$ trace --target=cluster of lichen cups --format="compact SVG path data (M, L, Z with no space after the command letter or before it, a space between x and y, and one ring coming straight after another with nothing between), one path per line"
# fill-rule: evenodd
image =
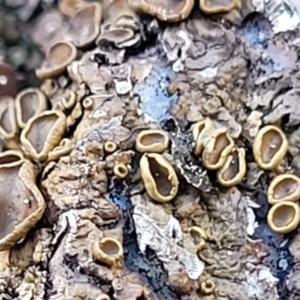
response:
M154 200L161 203L165 203L171 201L177 195L179 182L175 170L171 164L162 154L169 146L169 137L164 131L157 129L150 130L145 130L140 132L137 136L135 144L136 150L143 154L140 160L140 167L141 177L148 195Z
M26 88L18 93L15 98L9 97L3 97L0 102L0 136L6 150L0 153L0 157L1 195L1 206L6 216L2 221L1 226L2 230L0 236L0 251L9 249L24 236L39 220L42 216L45 209L45 201L40 191L36 185L37 170L33 162L45 162L56 159L62 155L67 154L71 151L70 142L68 139L62 139L66 128L66 117L63 112L56 110L46 110L48 105L46 97L40 89L36 88ZM16 189L6 190L13 185Z
M238 148L224 126L216 129L211 119L207 118L192 124L192 132L195 143L195 147L194 151L195 155L200 156L202 153L202 162L205 167L210 170L218 170L217 175L217 180L222 186L229 187L239 184L243 179L246 173L246 169L245 152L243 148Z
M268 201L272 206L268 213L267 220L270 227L273 231L282 234L286 234L297 228L300 222L300 211L299 204L297 202L300 198L300 179L296 176L292 174L279 174L270 183L267 194ZM282 162L288 150L288 142L284 134L280 128L272 125L269 125L264 127L260 130L255 138L253 145L253 152L255 160L260 168L267 170L276 169L278 165Z
M162 154L162 153L168 149L170 141L167 133L162 130L156 129L142 130L137 136L135 144L136 150L143 154L140 160L140 172L146 191L150 198L160 203L166 203L171 201L177 195L179 182L175 170L171 164ZM198 226L191 226L187 231L190 235L195 246L197 253L204 249L207 244L208 236L202 228ZM176 283L174 287L183 294L189 293L192 286L192 282L185 273L180 275L176 274L173 278L168 278L171 286L173 281ZM199 282L199 288L202 294L206 295L215 293L215 284L211 279L204 282ZM180 279L181 284L179 287L178 284L177 275L181 278Z

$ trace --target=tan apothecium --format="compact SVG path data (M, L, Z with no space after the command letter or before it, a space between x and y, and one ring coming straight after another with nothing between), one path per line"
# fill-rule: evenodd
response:
M171 164L165 159L162 155L154 153L146 153L141 157L140 164L141 176L143 180L145 188L148 194L152 199L162 203L169 202L177 195L179 182L175 171Z
M269 204L275 204L282 201L291 201L295 202L299 200L300 198L300 178L292 174L281 174L277 176L271 181L271 182L269 186L267 195Z
M300 212L299 205L296 203L289 201L284 201L277 203L271 207L268 214L267 219L269 225L273 231L282 234L286 234L292 231L298 227L300 220Z
M202 160L204 165L207 169L214 170L220 169L224 164L228 156L234 148L234 142L228 133L226 128L222 127L213 131L209 140L205 146L202 156Z
M225 162L221 169L218 171L217 176L218 182L222 185L226 187L230 187L238 184L242 181L245 176L246 172L246 168L245 151L243 148L234 148L231 153L227 157Z
M277 127L272 125L268 125L260 129L254 140L253 147L253 152L255 160L260 168L267 170L271 170L280 163L286 154L288 149L288 142L284 134L281 129Z
M162 130L157 129L154 129L150 130L144 130L140 132L137 136L135 144L136 150L143 153L147 152L160 153L164 152L168 147L169 145L169 138L167 134Z

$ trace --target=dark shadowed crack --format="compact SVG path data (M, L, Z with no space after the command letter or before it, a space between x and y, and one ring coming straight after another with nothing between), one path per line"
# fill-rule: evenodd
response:
M124 224L123 231L123 235L125 258L125 262L126 266L131 272L135 272L139 275L142 282L151 288L155 292L158 299L165 300L167 299L178 300L181 298L166 284L168 281L167 274L164 272L162 264L153 250L147 248L146 255L143 255L138 248L136 232L132 216L133 208L129 198L127 194L127 190L123 183L119 181L115 181L113 190L110 193L110 197L111 201L122 209Z
M282 300L289 299L289 293L286 287L286 282L287 277L292 269L294 264L294 260L289 250L289 241L287 237L283 235L278 234L272 231L266 221L267 214L269 206L266 195L262 192L257 192L253 194L255 200L261 207L255 210L255 212L259 225L256 229L253 238L256 239L261 239L268 248L269 253L263 260L263 264L267 266L271 271L273 275L279 279L277 287L278 289L278 293Z

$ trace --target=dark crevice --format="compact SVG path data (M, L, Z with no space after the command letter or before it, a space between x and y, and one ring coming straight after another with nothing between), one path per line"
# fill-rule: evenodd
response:
M114 181L114 188L110 193L110 198L112 202L119 206L122 211L124 222L123 231L123 235L125 259L125 264L129 271L137 273L143 283L151 288L153 292L155 292L158 298L162 300L170 299L175 300L180 300L180 296L175 293L167 284L168 280L167 275L164 270L162 264L159 260L155 252L152 249L148 248L144 256L141 252L138 247L137 239L134 222L132 216L133 212L133 208L125 186L121 181Z

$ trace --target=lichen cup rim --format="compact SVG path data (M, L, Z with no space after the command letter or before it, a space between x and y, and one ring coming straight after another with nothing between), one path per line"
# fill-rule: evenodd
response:
M209 132L213 132L215 129L213 122L210 118L205 118L203 119L198 121L194 123L191 127L192 132L195 144L195 146L194 151L195 155L200 155L204 149L206 143L209 139ZM201 129L200 131L200 127L204 127Z
M228 156L232 151L235 145L233 140L229 133L228 132L226 127L221 127L214 130L210 139L206 145L205 146L202 154L202 158L203 164L207 169L212 170L217 170L221 168L224 164ZM218 136L224 134L229 142L229 144L225 147L223 149L220 153L220 156L218 161L214 164L210 163L209 160L210 156L213 155L216 142Z
M142 179L146 190L148 195L154 200L161 203L166 203L172 201L176 196L178 192L178 187L179 183L177 175L173 167L167 159L160 154L156 153L144 153L140 160L140 169ZM156 160L157 164L161 166L168 171L168 179L171 184L171 189L169 195L165 196L161 195L157 188L156 183L151 172L149 163L148 158Z
M56 114L57 118L55 124L47 134L47 136L56 136L57 132L64 131L65 131L66 127L66 117L64 113L58 110L48 110L43 112L35 117L30 119L27 123L25 127L22 131L20 137L20 141L27 154L28 155L34 159L39 160L46 160L49 152L54 149L56 145L51 145L47 139L41 152L38 153L35 148L32 144L27 137L27 135L33 123L38 119L52 114ZM58 145L59 143L61 141L58 141Z
M124 253L123 247L121 243L116 239L111 237L103 237L100 241L96 241L93 246L93 255L94 259L95 259L112 267L121 267L121 260L123 259ZM112 256L108 254L100 247L106 243L113 243L118 248L118 252L117 254Z
M29 87L20 91L16 96L15 101L16 115L16 119L17 123L20 128L24 128L26 125L27 124L23 122L22 116L22 112L21 101L22 97L28 93L33 92L37 94L39 98L39 107L36 109L37 113L38 114L47 109L47 99L44 93L38 88L33 87Z
M1 102L6 101L9 103L6 105L10 106L6 108L10 110L9 111L10 119L12 127L12 131L11 133L7 133L0 125L0 136L4 139L12 139L16 138L16 135L18 131L17 121L16 116L15 107L14 98L10 96L3 96L1 97L0 98Z
M157 8L160 8L160 6L156 7L152 4L149 4L147 1L143 0L129 0L129 5L133 8L141 11L152 16L156 16L159 20L169 22L176 22L181 21L189 17L190 14L194 6L195 1L193 0L185 0L185 5L183 9L181 9L181 11L177 13L171 12L173 13L167 13L164 11ZM139 1L138 4L134 2Z
M268 213L267 220L268 224L273 231L277 233L284 234L286 234L296 229L298 226L300 222L300 209L298 204L290 201L282 201L272 206ZM275 214L277 210L284 206L288 206L288 207L293 209L294 211L294 216L291 222L290 221L287 225L280 227L276 226L275 222L273 221L274 217Z
M236 8L239 8L240 6L240 0L231 0L232 2L232 4L228 7L223 6L219 6L212 8L211 8L207 6L207 2L211 0L199 0L199 6L200 10L206 14L214 14L227 13Z
M253 152L255 160L259 167L265 170L271 170L280 163L286 154L288 150L288 141L283 131L278 127L274 125L266 125L259 130L255 138L254 137L253 148ZM274 155L272 159L269 163L265 163L262 158L262 156L260 152L263 140L263 136L270 130L273 130L278 133L282 139L282 144L279 151Z
M0 153L0 160L6 156L12 155L16 155L14 156L19 157L19 160L16 161L3 164L0 163L0 167L2 165L7 165L5 166L12 164L13 164L19 161L24 159L24 156L22 152L18 150L12 149L8 150L5 151L1 152Z
M36 69L35 73L38 78L40 79L44 79L53 78L63 73L71 63L77 56L77 50L76 46L70 41L61 40L57 41L56 41L50 45L46 52L46 56L42 66L41 67ZM56 66L46 66L45 68L44 64L47 64L47 62L51 54L51 50L59 44L63 44L68 45L71 51L71 54L65 63L62 63Z
M165 131L161 129L146 129L148 130L143 130L139 132L136 138L135 145L136 150L142 153L148 152L155 153L161 153L165 151L168 147L170 142L169 137ZM142 139L147 135L153 135L155 134L160 135L164 138L162 143L155 142L157 143L153 143L150 145L145 145L142 143Z
M24 159L8 165L0 165L0 170L14 167L20 166L18 175L20 177L26 188L30 190L34 197L37 202L37 209L30 215L25 218L22 222L15 226L12 232L0 240L0 251L9 249L13 246L23 237L28 233L28 232L42 217L46 207L46 204L42 195L40 191L34 182L34 180L32 181L28 178L32 178L32 176L28 176L29 172L34 178L35 172L34 165L28 160ZM25 169L21 169L24 164L26 167Z
M90 34L90 37L82 43L77 43L77 41L73 41L74 45L79 48L83 48L88 46L90 45L96 40L100 33L100 26L102 19L102 7L100 3L96 2L87 2L83 1L81 6L76 10L74 14L71 18L70 22L74 21L75 18L78 18L78 14L82 13L82 11L83 11L92 7L93 7L93 16L94 18L93 23L95 31L93 35Z
M268 202L273 205L280 202L285 201L290 201L295 202L299 200L300 198L300 179L297 175L286 173L288 174L280 174L273 179L269 185L267 194ZM287 179L294 180L297 184L298 182L298 186L293 194L287 196L281 199L276 199L274 198L275 190L278 184L285 179Z
M218 181L222 186L229 187L239 184L243 179L245 177L247 168L246 167L245 152L244 148L242 148L234 147L230 154L227 157L223 166L219 169L217 173L217 177ZM238 172L232 179L225 181L222 176L230 166L232 162L233 157L233 153L235 150L238 154L239 166L239 170Z

